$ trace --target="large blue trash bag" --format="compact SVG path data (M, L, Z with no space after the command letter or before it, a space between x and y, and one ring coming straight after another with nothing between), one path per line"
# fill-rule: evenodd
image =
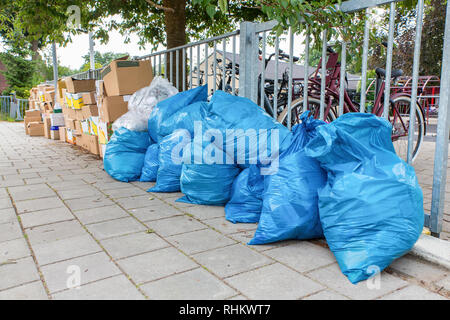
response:
M139 180L143 166L146 151L151 141L148 132L142 132L132 131L122 127L115 131L107 145L103 161L105 171L113 178L120 181L126 182Z
M262 207L262 196L264 189L264 177L260 173L260 169L257 165L252 165L248 168L244 169L234 181L232 187L230 200L225 207L225 215L226 219L233 223L256 223L259 221Z
M194 126L196 121L202 123L204 110L206 108L208 103L203 101L199 101L186 106L182 108L178 111L173 114L163 122L160 124L159 131L159 136L163 137L170 134L178 129L185 129L192 134L194 133Z
M234 180L241 170L236 165L216 164L183 164L181 178L181 191L186 195L176 201L205 205L210 205L223 206L228 202L231 196L231 188Z
M205 110L203 129L209 129L221 131L223 138L223 143L218 143L218 146L228 153L234 161L234 164L244 165L253 164L268 164L280 154L290 143L291 134L288 129L268 115L263 109L247 98L239 97L218 90L212 97L210 102ZM272 137L275 143L272 146Z
M157 174L156 185L148 190L150 192L176 192L180 191L180 180L182 165L183 150L190 142L190 134L185 130L178 130L173 133L163 138L159 144L159 156L158 154L159 165Z
M198 101L207 101L208 92L206 84L205 86L197 87L193 89L181 92L173 96L158 103L153 109L148 120L148 127L149 133L152 139L159 143L163 136L159 132L161 124L165 122L169 117L183 108L189 105Z
M319 203L320 217L325 236L329 246L336 258L342 271L353 284L364 280L387 267L390 263L410 250L417 240L422 231L424 222L423 197L414 169L396 155L391 140L392 127L389 122L372 114L350 113L342 116L327 126L322 126L317 129L317 136L309 142L305 149L308 155L317 159L328 174L328 183L319 193Z
M159 167L159 145L156 143L150 145L147 149L145 156L144 163L141 174L140 179L141 182L152 182L156 181L158 169Z
M304 147L316 134L317 127L324 125L324 121L316 120L309 116L309 112L305 112L301 117L302 122L293 128L293 137L291 146L280 156L278 170L275 174L265 176L264 183L263 203L258 227L253 238L248 244L265 244L290 239L297 239L301 240L319 238L324 237L319 217L318 196L318 190L324 187L326 180L326 173L320 166L318 161L305 155Z

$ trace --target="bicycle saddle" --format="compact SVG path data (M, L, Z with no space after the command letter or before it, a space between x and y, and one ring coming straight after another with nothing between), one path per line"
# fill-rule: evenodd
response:
M395 78L399 77L403 75L403 70L399 69L400 70L392 70L391 77L391 78ZM386 70L382 68L377 68L376 71L377 76L381 78L386 76Z

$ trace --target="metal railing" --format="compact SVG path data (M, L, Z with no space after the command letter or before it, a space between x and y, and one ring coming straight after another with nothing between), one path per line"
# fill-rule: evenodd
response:
M181 91L207 83L213 92L218 89L217 80L221 78L224 87L227 64L231 64L231 93L246 97L264 106L265 86L268 77L264 64L267 54L274 55L274 70L272 80L274 84L273 103L273 117L277 117L280 70L283 66L280 61L281 52L280 47L281 38L270 33L277 22L270 21L263 23L243 22L238 30L219 36L139 57L137 59L151 61L154 75L162 75ZM436 136L431 213L426 215L425 224L433 234L438 236L442 229L443 211L444 211L450 118L449 108L450 80L448 76L441 77L437 132ZM367 77L369 46L369 35L371 8L388 5L389 22L385 79L391 79L393 62L394 33L397 10L396 3L404 0L347 0L336 8L345 13L365 11L365 21L362 58L362 69L359 112L365 112L368 96L368 81ZM308 25L303 35L304 41L303 64L294 61L294 32L286 29L288 42L288 62L284 64L284 71L288 70L287 111L287 125L290 129L293 94L292 86L295 81L302 80L304 90L302 98L304 107L308 102L309 75L312 70L310 66L310 30ZM424 0L418 0L413 68L411 80L411 104L409 110L409 129L407 153L407 162L412 163L412 150L418 94L419 69L424 6ZM320 70L320 118L324 116L326 101L327 57L327 29L322 34L322 64ZM450 75L450 0L447 4L447 9L442 68L442 75ZM390 81L385 81L384 101L382 101L382 116L389 118L390 97L393 89ZM341 64L340 83L345 84L347 43L341 39L335 39L341 46ZM96 69L72 76L78 79L101 79L101 69ZM344 111L345 85L340 85L336 116L342 115ZM296 79L295 69L303 68L303 79ZM275 39L268 44L268 35ZM239 76L236 71L238 66Z
M19 121L23 120L25 112L28 108L28 99L18 99L13 96L0 96L0 115L3 117L7 117L12 120Z

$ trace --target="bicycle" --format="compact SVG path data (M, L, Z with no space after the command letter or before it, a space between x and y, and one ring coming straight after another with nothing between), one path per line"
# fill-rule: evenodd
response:
M409 128L409 121L411 102L411 96L404 92L396 92L390 94L390 103L388 115L388 120L392 125L392 139L397 155L406 161L407 155ZM325 106L323 116L323 120L329 123L338 118L339 90L341 85L340 80L341 65L339 61L339 55L331 48L327 49L328 60L326 66ZM321 83L320 74L322 61L319 61L319 65L313 74L308 80L308 97L307 108L303 108L304 101L303 97L292 102L291 106L292 113L291 117L298 122L298 117L304 110L310 110L312 114L315 118L319 118L320 112L320 101ZM373 104L368 106L366 111L381 117L384 111L384 106L383 108L386 71L380 67L376 69L377 78L375 94L375 98ZM415 129L413 141L413 148L412 161L414 161L419 153L426 132L425 115L424 111L418 101L416 101L417 107L415 121ZM360 112L360 104L351 98L347 90L344 90L344 106L343 113L356 112ZM403 75L403 70L393 70L391 74L391 80L395 83L398 77ZM282 117L286 118L287 114L286 110Z
M283 111L287 109L287 103L289 95L288 89L289 81L289 71L287 67L282 75L281 79L277 81L277 102L276 119L284 125L287 126L287 119L282 119ZM261 81L262 73L258 75L257 105L263 105L265 111L272 117L274 117L275 95L275 80L269 79L265 79L263 93L264 91L264 103L261 102ZM232 93L231 83L233 75L233 67L231 62L225 66L225 78L220 74L218 75L220 80L218 84L218 89L230 93ZM292 99L299 97L302 91L302 83L297 79L293 79L292 89ZM290 61L290 56L286 54L281 50L279 50L279 60L284 61ZM266 70L269 63L275 55L274 53L264 60L264 69ZM239 75L239 64L235 63L235 75ZM293 57L293 61L298 61L299 57ZM219 65L222 61L221 59L217 59ZM291 124L294 124L294 118Z

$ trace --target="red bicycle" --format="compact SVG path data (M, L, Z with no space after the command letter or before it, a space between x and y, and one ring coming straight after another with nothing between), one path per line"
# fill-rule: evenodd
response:
M390 102L388 118L392 125L392 139L397 155L406 161L407 155L410 116L411 96L407 93L403 92L398 92L390 94ZM339 55L332 48L328 48L328 60L326 66L325 106L323 120L327 122L332 122L337 118L338 114L339 96L341 65L339 61ZM309 79L307 108L304 108L304 99L302 97L293 101L291 105L292 115L292 119L299 119L299 115L306 110L310 110L315 118L319 118L320 110L320 103L321 81L320 77L321 65L321 61L313 74ZM374 102L365 107L366 112L370 112L378 116L383 116L383 107L386 71L380 67L376 69L377 78ZM426 132L425 113L420 104L416 101L417 105L414 130L412 161L416 158L419 153L422 142ZM360 112L360 105L345 89L344 96L344 113L355 112ZM403 74L403 70L392 70L392 79L394 82ZM286 117L287 113L286 109L280 118Z

